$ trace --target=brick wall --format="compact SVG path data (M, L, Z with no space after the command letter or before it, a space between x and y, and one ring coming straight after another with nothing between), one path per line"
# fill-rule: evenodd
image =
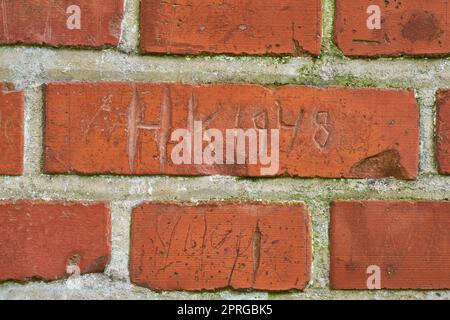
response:
M70 0L4 1L0 3L0 298L155 298L264 298L331 299L335 298L450 299L450 276L450 116L450 51L447 0L417 1L345 0L257 1L210 1L206 5L194 0L171 1L137 0ZM266 152L279 150L276 167L263 159L261 139L248 146L249 154L241 159L228 149L230 143L217 144L217 137L226 137L227 130L238 128L271 135ZM179 161L172 156L181 150L174 133L179 129L192 134L191 152ZM199 147L194 141L199 131L201 141ZM253 146L258 160L250 160ZM273 144L275 132L280 144Z

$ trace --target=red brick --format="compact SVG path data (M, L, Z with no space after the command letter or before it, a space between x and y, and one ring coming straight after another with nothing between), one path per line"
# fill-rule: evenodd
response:
M189 0L170 1L148 0L141 0L141 48L143 52L186 54L198 54L207 53L218 54L285 55L319 55L321 44L321 0L286 0L268 1L212 0L207 1Z
M24 99L23 92L15 90L14 86L10 84L0 83L0 168L0 174L19 175L23 173L23 150L24 146L23 139L23 110Z
M276 175L335 178L379 178L392 176L404 179L414 179L418 172L419 150L419 111L413 93L408 91L365 89L318 88L291 86L270 88L254 85L237 85L225 84L196 86L176 84L90 83L62 83L47 85L46 90L45 173L115 174L217 175L252 176L270 175L260 171L268 166L256 164L213 165L173 164L171 154L178 141L171 141L173 130L181 128L190 128L194 119L204 122L204 129L217 128L225 135L226 129L241 128L280 128L280 168Z
M367 289L367 279L371 276L367 272L368 266L379 266L381 273L381 289L450 289L450 202L373 201L365 202L348 202L336 202L332 205L331 214L331 286L335 289Z
M448 23L450 21L449 0L433 0L427 1L419 0L397 1L373 0L336 0L335 41L346 56L366 56L373 57L377 56L424 55L445 55L450 53L450 29ZM369 18L373 16L373 11L367 12L370 5L377 5L381 10L381 29L369 29L367 24Z
M123 0L30 0L1 0L0 5L0 44L45 44L55 46L77 46L100 47L110 45L116 46L119 40L123 7ZM80 10L80 28L68 28L68 19L73 16L72 5L76 5Z
M8 280L25 281L32 279L55 280L67 277L67 266L78 266L82 274L103 272L110 259L111 246L110 241L110 219L109 210L106 204L101 203L32 202L28 201L7 202L3 201L0 205L0 281Z
M437 156L439 167L440 173L450 175L450 90L442 90L438 92L437 97L438 116L437 123Z
M250 289L275 291L305 288L309 280L311 261L311 233L308 212L303 204L228 203L215 202L195 205L189 204L146 203L135 209L132 220L130 270L132 283L157 290L211 290L229 287L236 289Z

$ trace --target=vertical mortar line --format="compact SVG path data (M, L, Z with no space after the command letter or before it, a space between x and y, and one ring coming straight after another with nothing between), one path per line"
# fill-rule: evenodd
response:
M334 30L335 0L322 0L322 31L323 29L322 55L329 56L336 56L336 52L339 51L334 42Z
M435 119L436 113L435 100L435 96L437 88L433 88L429 89L418 89L416 95L420 110L420 174L438 174L436 157L435 156L435 125L436 121Z
M118 49L126 53L139 53L139 33L140 23L139 18L140 4L140 0L124 0L124 8L123 17L121 25L121 32L119 44Z
M24 175L33 176L38 176L41 172L43 152L43 129L44 113L43 92L42 87L28 87L24 89L25 102L24 113Z
M129 258L130 244L131 222L132 209L140 203L139 201L110 201L112 227L111 234L112 247L111 260L105 272L109 276L114 280L119 281L129 282Z
M305 294L309 296L308 290L318 290L324 293L329 290L329 265L330 261L329 240L330 208L330 203L326 200L306 200L305 202L310 216L312 228L312 257L311 280L306 290Z

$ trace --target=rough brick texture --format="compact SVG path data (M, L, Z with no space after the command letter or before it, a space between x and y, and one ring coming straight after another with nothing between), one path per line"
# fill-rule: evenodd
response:
M23 172L23 123L24 101L23 92L16 90L13 85L10 84L0 83L0 166L0 174L19 175Z
M450 175L450 90L443 90L438 92L437 97L437 106L438 110L437 123L437 135L436 139L437 147L437 156L439 167L440 173Z
M119 40L123 6L123 0L30 0L1 0L0 5L0 44L45 44L55 46L65 45L70 46L80 46L99 47L109 45L117 45Z
M0 0L0 300L39 299L279 299L450 299L449 209L450 191L450 0L4 0Z
M450 20L449 0L434 0L428 1L418 0L396 1L374 0L336 0L335 41L344 54L350 56L373 56L426 55L446 55L450 53L450 28L448 24ZM376 18L379 11L381 15L380 24L377 25ZM377 5L380 10L372 8Z
M57 203L19 201L15 202L0 202L0 281L10 280L23 281L33 279L54 280L64 278L70 273L75 273L78 266L80 273L90 273L103 272L110 258L110 218L109 211L106 205L102 203Z
M321 40L321 0L303 0L251 1L230 0L225 2L221 0L200 1L196 0L178 0L175 6L171 1L149 0L141 0L141 48L144 52L186 54L195 54L208 53L219 54L223 53L236 54L266 55L304 55L309 54L316 55L320 54Z
M223 288L273 290L303 289L309 281L311 258L311 234L309 218L306 208L300 204L226 203L214 203L194 205L151 203L147 203L135 209L132 219L130 270L132 282L155 290L210 290Z
M220 129L226 137L226 129L243 128L259 128L280 129L280 169L273 175L285 175L306 177L351 178L379 178L391 176L402 179L414 179L418 172L419 118L417 105L412 92L404 91L368 89L323 89L293 86L273 88L251 85L213 85L195 86L175 84L90 83L80 84L48 84L46 91L45 173L120 174L212 175L259 176L264 175L262 162L231 165L227 164L203 165L173 163L172 153L179 140L171 141L173 131L177 129L192 129L195 121L202 121L204 130L211 128Z
M331 214L331 287L335 289L367 289L367 279L371 276L367 272L367 268L371 266L378 266L381 270L381 289L450 289L450 202L409 202L393 201L353 202L336 202L332 205Z

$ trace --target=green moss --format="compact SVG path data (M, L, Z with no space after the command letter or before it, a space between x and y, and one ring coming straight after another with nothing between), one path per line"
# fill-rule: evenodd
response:
M336 76L331 80L330 85L348 87L381 87L387 86L387 84L383 83L378 82L380 81L375 82L374 80L367 78L363 78L350 75L346 75L342 76Z
M321 58L325 57L340 57L340 58L344 57L343 54L334 43L334 19L335 5L334 0L323 0L323 21L322 19L323 27L323 32L322 51Z
M321 86L325 85L324 80L321 78L317 63L313 63L315 64L309 64L305 66L300 68L298 71L298 77L296 80L296 84L305 85Z
M388 88L393 89L411 89L411 83L407 82L399 81L401 82L393 81L375 80L370 78L358 77L353 76L349 75L339 76L334 77L331 83L333 85L345 86L360 87Z

